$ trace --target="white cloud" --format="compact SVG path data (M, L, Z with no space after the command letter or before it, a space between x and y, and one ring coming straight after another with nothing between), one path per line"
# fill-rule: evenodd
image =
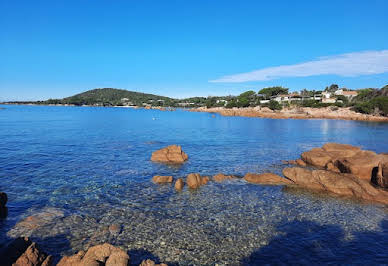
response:
M276 79L283 77L303 77L321 75L326 75L353 76L377 74L388 72L388 50L383 50L381 51L367 51L343 54L335 56L318 58L317 60L291 65L285 65L265 68L249 72L231 75L221 77L209 82L237 82L260 81L264 81Z

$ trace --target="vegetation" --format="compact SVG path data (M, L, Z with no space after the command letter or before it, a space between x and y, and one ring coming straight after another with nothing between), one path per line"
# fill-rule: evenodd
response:
M167 97L119 89L107 88L90 90L73 96L61 99L50 99L46 101L28 102L11 102L9 103L36 104L58 104L81 105L104 106L151 106L174 107L200 107L205 106L209 108L216 107L236 108L262 106L266 106L273 110L279 110L283 107L296 106L318 108L332 106L332 108L343 107L350 107L357 112L368 114L378 114L388 116L388 85L380 89L367 88L367 89L358 90L358 96L351 98L341 95L335 96L334 92L339 88L337 84L332 84L324 90L332 92L336 99L336 103L323 103L319 100L314 99L316 95L320 95L321 91L302 89L295 100L286 101L281 103L274 100L277 95L289 93L289 89L284 87L279 86L263 88L257 92L250 90L244 92L237 96L222 96L194 97L183 99L175 99Z

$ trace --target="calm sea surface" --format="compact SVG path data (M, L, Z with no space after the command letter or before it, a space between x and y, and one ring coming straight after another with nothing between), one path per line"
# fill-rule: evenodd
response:
M58 258L99 243L108 242L128 249L134 264L146 257L178 265L217 265L298 264L367 264L372 265L388 263L388 212L385 206L337 199L300 190L292 190L277 186L251 185L240 179L221 183L212 182L196 191L175 192L171 185L156 185L151 182L152 175L172 175L177 179L195 171L205 175L213 175L220 172L241 175L251 172L273 172L279 174L284 167L280 161L298 158L301 152L328 142L348 143L377 152L388 152L388 124L348 121L324 120L274 120L270 119L214 116L206 113L174 112L120 108L19 106L3 106L0 116L0 191L6 192L9 198L7 219L0 220L0 245L12 238L23 235L31 236L45 250ZM190 160L179 168L151 162L151 152L171 144L180 144ZM39 226L17 225L19 221L31 215L36 215Z

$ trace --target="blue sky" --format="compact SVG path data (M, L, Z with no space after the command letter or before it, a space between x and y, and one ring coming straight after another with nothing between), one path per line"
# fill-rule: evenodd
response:
M321 89L333 83L350 88L381 87L388 83L388 20L386 16L388 0L288 1L167 1L100 1L94 0L34 1L0 0L0 100L34 100L65 97L94 88L109 87L120 88L177 97L237 94L250 89L256 90L268 86L279 85L288 87L292 90L309 89Z

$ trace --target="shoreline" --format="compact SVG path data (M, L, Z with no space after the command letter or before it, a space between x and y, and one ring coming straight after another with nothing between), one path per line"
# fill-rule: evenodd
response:
M359 121L378 122L388 122L388 117L382 116L378 116L367 114L358 113L349 109L350 107L345 108L343 107L336 107L338 108L328 107L315 108L307 107L297 107L285 108L279 111L274 111L266 107L255 107L235 108L229 109L222 107L215 107L211 108L203 107L197 107L195 108L187 108L183 110L194 112L198 112L217 113L223 116L251 117L275 119L320 119L343 120ZM81 106L69 104L44 104L22 103L0 103L2 105L15 105L38 106L49 106L82 107L97 107L120 108L143 109L149 110L172 111L181 108L154 106L155 107L148 106L144 107L134 106L108 106L86 105L81 105Z
M358 113L347 108L332 108L328 107L316 108L304 107L290 108L286 108L280 111L273 111L266 107L257 107L235 108L229 109L222 107L209 108L203 107L195 108L188 111L195 112L200 112L217 113L223 116L254 117L276 119L323 119L346 120L360 121L381 122L388 122L388 117Z

